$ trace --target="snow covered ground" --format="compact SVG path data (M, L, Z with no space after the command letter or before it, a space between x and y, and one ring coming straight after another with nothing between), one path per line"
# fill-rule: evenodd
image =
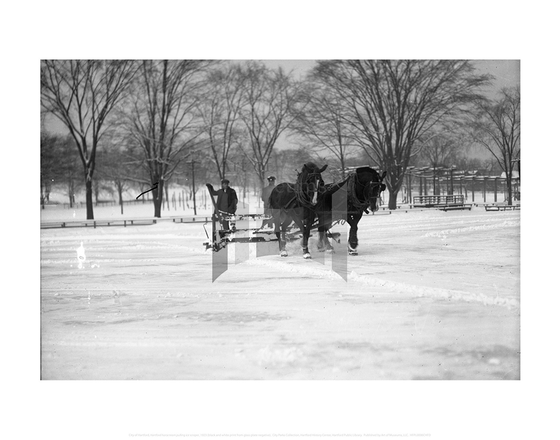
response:
M212 283L212 254L201 245L206 238L202 224L161 223L149 226L58 229L41 230L41 293L42 379L518 379L520 375L519 322L520 212L487 212L480 207L467 212L416 211L385 213L365 216L359 225L360 255L347 258L347 281L331 270L331 256L315 251L315 237L311 237L312 260L304 260L296 242L289 245L289 258L272 255L256 258L237 263L232 254L228 270ZM76 251L83 242L87 261L80 270ZM346 233L346 224L333 230Z

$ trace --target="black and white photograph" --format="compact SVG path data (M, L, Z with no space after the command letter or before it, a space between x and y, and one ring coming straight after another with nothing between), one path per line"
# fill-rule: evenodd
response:
M41 60L41 379L482 379L519 380L520 376L520 292L521 128L520 60L243 60Z
M0 429L2 438L110 439L151 438L365 438L498 439L553 438L557 433L553 400L558 391L556 346L558 218L555 141L558 63L554 54L558 33L553 9L539 2L523 6L508 2L343 2L224 2L99 2L87 5L55 0L49 3L13 4L4 7L2 74L5 188L1 229L6 255L3 274L2 367L7 422Z

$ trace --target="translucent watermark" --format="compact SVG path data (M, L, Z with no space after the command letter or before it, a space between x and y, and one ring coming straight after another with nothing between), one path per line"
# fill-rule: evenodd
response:
M276 230L280 230L280 215L287 215L280 210L270 210L273 212L275 232L267 231L267 235L275 237L271 240L258 239L254 241L248 240L248 236L260 228L250 228L238 229L238 232L229 232L221 234L214 231L213 237L215 250L212 254L212 282L228 270L231 260L238 264L253 258L280 254L280 240L284 238L280 233L276 235ZM335 215L337 219L347 220L347 184L345 183L329 197L330 204L319 203L315 215L319 220L319 224L323 226L320 231L314 228L313 234L317 236L318 242L331 258L325 258L325 252L316 251L313 259L317 262L324 265L331 263L331 269L346 281L348 273L347 262L347 247L348 231L334 239L328 233ZM293 215L303 218L304 208L292 210ZM219 222L215 221L215 227L218 228Z

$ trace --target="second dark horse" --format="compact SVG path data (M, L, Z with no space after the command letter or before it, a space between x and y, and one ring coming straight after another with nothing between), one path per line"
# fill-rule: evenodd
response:
M357 233L358 229L358 224L364 213L368 213L368 209L374 212L378 209L378 200L381 192L385 190L386 186L383 182L386 172L381 175L371 167L360 167L350 174L344 181L327 185L323 196L316 207L318 218L318 225L319 236L318 245L320 251L333 249L327 237L327 231L331 228L333 220L346 220L351 228L348 241L348 255L357 255L358 239ZM335 193L346 184L346 191L343 196L336 198Z
M327 164L320 168L311 161L303 165L302 169L299 173L295 184L286 183L282 183L276 186L272 192L269 199L272 213L274 218L275 232L279 242L280 255L284 257L288 255L286 248L286 231L289 224L294 221L301 231L303 236L302 241L303 258L307 259L311 257L308 247L310 232L316 216L315 208L321 195L324 190L324 183L321 174L327 167Z

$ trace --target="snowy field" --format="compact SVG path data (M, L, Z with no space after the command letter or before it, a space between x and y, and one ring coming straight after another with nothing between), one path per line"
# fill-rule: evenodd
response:
M289 258L270 255L236 263L236 255L230 255L230 268L212 283L212 252L204 250L205 233L201 224L179 224L164 222L148 226L57 229L41 230L41 297L42 379L520 379L520 275L520 211L490 212L474 207L473 211L416 211L385 213L365 216L359 224L360 255L347 258L347 282L330 269L331 256L315 251L315 237L310 238L313 260L304 260L296 242L289 245ZM87 260L80 270L76 250L83 243ZM333 230L346 233L346 224ZM42 212L43 220L48 220L47 210ZM104 217L96 209L96 218Z

